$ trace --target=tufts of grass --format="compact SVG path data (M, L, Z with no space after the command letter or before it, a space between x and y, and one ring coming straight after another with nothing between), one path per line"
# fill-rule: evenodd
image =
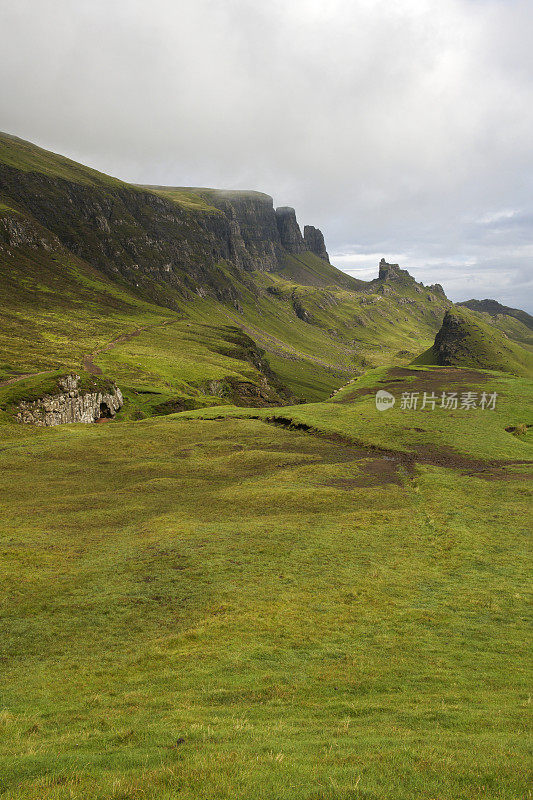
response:
M167 417L132 423L7 432L0 453L0 467L11 492L1 500L0 531L3 586L1 625L1 787L7 800L102 800L106 798L226 798L286 800L370 798L383 800L513 799L527 795L527 588L529 500L522 478L492 482L441 467L421 467L400 483L343 490L332 483L358 475L366 459L343 444L251 420L196 421Z

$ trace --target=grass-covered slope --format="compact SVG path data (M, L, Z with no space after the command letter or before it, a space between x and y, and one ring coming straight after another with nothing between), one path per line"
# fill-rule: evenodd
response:
M16 138L0 133L0 203L23 211L56 236L63 246L95 268L128 285L135 294L166 307L175 308L179 299L195 297L198 290L230 302L236 297L217 265L230 255L228 238L229 222L221 212L192 207L165 199L152 193L108 177Z
M160 413L221 402L245 402L250 405L281 401L290 394L272 372L253 341L220 315L213 325L213 316L185 322L184 315L145 301L133 294L125 282L110 279L67 250L54 235L21 208L0 208L0 409L10 406L14 380L20 390L47 392L48 382L56 370L79 372L87 366L118 381L127 401L120 416ZM24 375L28 375L27 381L17 381Z
M270 368L293 397L318 401L366 367L407 361L430 344L449 303L411 280L390 288L378 280L369 285L353 280L311 253L283 254L278 262L274 245L269 249L273 201L262 193L187 189L147 191L121 183L15 138L0 136L0 260L2 315L0 330L0 383L21 374L83 368L86 358L119 384L127 400L121 417L236 400L235 383L243 384L242 403L252 399L250 381L258 388ZM231 342L233 328L240 328L265 354L262 368L258 352L251 361L248 346L239 352ZM222 209L238 207L241 235L239 241L225 240L229 223ZM222 249L227 245L227 258L213 263L213 244ZM276 403L284 396L276 389L270 398Z
M297 254L287 254L276 271L282 277L299 285L321 287L341 287L348 290L357 291L365 287L365 283L348 275L316 255L309 252Z
M482 321L463 309L455 308L447 312L440 329L431 348L412 362L416 364L431 364L449 366L477 367L483 369L499 370L503 372L531 377L533 373L533 354L507 338L503 333Z
M346 441L395 455L407 464L417 462L456 466L475 472L489 468L492 460L529 461L533 460L533 412L531 404L532 383L530 379L517 377L500 372L466 368L410 366L382 368L371 370L345 386L327 401L275 409L255 410L224 408L190 412L187 416L193 418L253 417L295 427L301 427L324 435L339 436ZM395 404L385 411L377 411L375 399L378 390L385 390L395 397ZM463 405L463 395L468 395L473 402ZM455 394L456 402L445 401L449 394ZM403 398L412 394L415 400L408 404Z
M35 173L45 175L95 187L115 188L124 184L119 180L60 155L39 147L34 144L4 132L0 132L0 163L25 173Z
M269 411L219 409L219 413L286 415L326 433L340 432L342 441L249 419L198 421L180 415L133 423L32 430L20 426L7 430L0 451L0 468L10 491L0 500L0 557L2 561L0 787L6 800L210 799L269 800L435 800L514 800L527 794L527 605L529 498L521 475L525 465L496 468L483 458L526 459L527 441L504 432L490 443L504 421L518 415L524 400L517 378L484 375L506 398L496 411L460 412L450 419L458 443L479 416L468 459L442 465L397 461L392 454L343 443L347 438L398 444L388 431L439 431L447 411L376 411L373 397L376 386L389 386L398 376L380 372L339 393L330 402ZM462 384L475 386L484 379L469 375ZM445 385L452 390L458 379L448 375Z
M456 305L464 306L471 310L488 314L493 318L501 315L513 317L533 331L533 316L522 310L504 305L495 300L491 299L480 300L472 299L471 300L460 302Z
M449 305L439 286L424 287L394 265L380 264L380 276L369 284L341 279L332 266L307 252L278 259L277 245L269 248L270 200L255 192L230 200L241 205L238 237L221 208L231 201L214 190L140 190L6 136L0 142L0 468L6 490L0 497L0 794L3 800L438 800L513 800L527 796L528 622L526 605L533 419L527 414L532 382L511 374L527 366L522 349L474 316L468 318L468 338L453 350L458 366L405 366L431 344ZM59 375L75 369L88 387L116 380L126 399L117 423L44 428L12 424L16 402L53 392ZM374 400L379 388L394 394L395 406L380 413ZM450 393L458 398L457 407L441 403ZM405 397L417 397L416 408L405 407Z
M487 325L495 327L510 339L526 349L533 352L533 318L524 311L505 306L493 300L471 300L456 304L467 309L471 315Z

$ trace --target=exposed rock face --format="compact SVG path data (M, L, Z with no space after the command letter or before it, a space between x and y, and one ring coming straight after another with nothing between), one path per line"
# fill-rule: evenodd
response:
M276 220L282 247L288 252L292 254L296 254L304 252L309 249L303 238L298 224L296 218L295 210L290 207L280 207L276 209Z
M379 264L379 277L370 283L371 287L383 294L389 293L394 290L402 287L413 291L419 294L424 293L427 301L448 307L451 305L441 285L437 284L426 286L422 283L417 282L410 274L407 270L401 269L398 264L393 264L387 263L383 257ZM440 312L435 309L431 311L432 316L438 317Z
M46 235L114 279L119 275L145 296L170 307L179 306L179 298L190 298L200 293L237 306L240 294L237 288L216 265L223 261L242 271L241 280L246 281L246 273L254 270L275 271L284 265L285 252L297 254L309 250L311 245L321 257L328 258L319 230L308 242L304 241L293 208L274 209L272 198L260 192L195 190L205 201L205 206L188 206L144 188L120 184L103 186L69 180L38 172L26 172L0 163L0 185L17 207L34 218L37 233L23 230L23 219L17 220L16 212L10 214L0 231L0 247L26 245L51 248Z
M26 215L19 214L16 210L12 209L0 216L0 249L6 248L19 247L42 248L46 250L51 250L60 246L59 240Z
M437 363L443 365L454 365L458 353L464 349L468 331L463 317L450 310L445 313L442 325L435 338L433 349L437 359Z
M434 293L439 295L443 297L446 297L443 287L439 283L428 286L428 289Z
M172 303L168 288L182 296L193 295L199 285L222 301L234 301L236 292L212 267L219 261L232 258L230 222L223 212L197 213L150 192L119 184L111 188L87 185L35 172L24 172L3 164L0 168L0 183L4 191L38 222L58 237L62 244L72 252L116 279L117 274L155 299L159 288L164 286L166 299Z
M60 379L59 383L62 393L57 395L47 395L37 400L29 402L23 400L18 407L17 420L23 423L44 426L50 426L71 423L93 423L100 419L112 418L123 405L123 399L119 388L115 386L111 392L83 392L78 387L80 379L79 375L72 374Z
M272 197L259 192L232 191L234 192L211 191L207 196L209 203L222 211L229 221L230 227L229 245L230 259L235 265L247 270L270 271L276 269L282 256L282 245L275 216Z
M313 226L307 225L304 228L304 239L307 249L321 258L330 263L328 254L325 246L324 237L321 231Z
M408 274L406 270L400 270L399 264L390 264L386 262L384 258L382 258L379 264L379 274L378 279L382 281L386 281L393 280L401 276L401 273L406 273Z

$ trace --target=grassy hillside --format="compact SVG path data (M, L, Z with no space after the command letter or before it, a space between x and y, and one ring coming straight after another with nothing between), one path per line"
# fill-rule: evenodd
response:
M533 331L533 316L522 310L506 306L494 300L489 299L481 300L470 299L470 300L461 302L457 304L466 307L471 310L487 314L494 319L495 318L501 316L513 317Z
M466 307L471 315L487 325L495 327L510 339L533 353L533 324L531 316L525 312L504 306L494 301L468 301L456 305ZM484 309L491 309L490 311Z
M483 322L464 309L455 308L446 314L443 324L436 337L434 345L430 349L414 360L413 364L435 364L455 366L469 366L506 372L517 375L533 377L533 354L511 341L499 331Z
M169 207L144 207L144 202L163 202L151 193L99 178L96 172L6 135L1 140L0 162L7 171L0 209L0 259L2 314L0 333L0 384L21 374L83 368L87 359L119 384L127 400L122 417L236 400L235 381L243 386L243 403L249 396L249 383L259 386L267 371L273 370L290 395L306 400L320 400L365 368L387 363L404 363L430 344L448 304L442 297L429 294L411 280L388 291L377 281L369 285L353 280L311 253L285 257L284 266L274 272L244 271L231 262L201 263L201 248L197 255L198 275L189 270L184 284L173 266L162 267L162 250L153 239L148 245L145 211L152 227L155 215L179 208L176 230L159 221L155 228L179 253L197 241L189 237L189 220L213 219L214 231L223 213L211 203L239 199L269 205L260 193L167 189ZM264 353L264 369L229 343L234 326L244 331ZM107 203L127 210L128 219L109 225L102 216ZM254 208L246 208L249 238L253 233ZM123 247L131 248L132 230L140 251L126 255ZM88 205L95 213L79 216L77 209ZM71 211L59 213L64 202Z
M0 163L24 172L35 172L89 186L98 187L115 188L124 184L119 180L60 155L41 148L34 144L4 132L0 132Z
M476 459L531 460L533 443L530 430L533 426L533 412L530 406L531 380L486 370L412 366L382 368L367 372L338 391L326 402L262 410L222 408L187 413L189 418L257 418L342 438L349 442L384 451L390 450L408 463L415 461L454 466L454 458L461 467L461 460L472 460L472 470L476 470ZM396 401L393 407L382 412L376 410L375 393L382 389L391 393ZM457 395L457 408L442 406L442 393ZM475 393L475 407L461 408L462 396L468 392ZM416 408L404 407L401 396L416 394ZM496 392L495 408L488 407L488 397ZM485 409L481 401L484 392L486 396ZM522 434L512 436L517 428Z
M2 500L4 595L2 621L2 793L7 800L226 798L412 800L513 799L527 795L525 726L528 712L526 595L529 500L522 475L525 465L494 466L494 457L521 461L531 455L530 441L503 431L505 421L523 419L523 396L519 378L455 372L445 386L489 384L503 395L496 411L442 412L375 411L374 391L398 377L381 371L365 378L326 403L274 410L218 409L228 418L215 421L191 420L184 414L140 422L37 430L6 429L0 463L11 493ZM231 419L231 415L282 416L355 441L384 444L409 450L417 436L446 454L453 432L465 458L440 464L395 460L393 455L253 419ZM434 370L420 370L425 380L435 379ZM39 481L32 474L38 459Z
M488 326L483 313L451 309L444 333L431 347L450 305L439 286L425 287L395 265L380 264L381 277L367 284L353 280L311 253L283 254L268 238L272 202L264 195L169 187L131 187L11 137L0 137L0 466L7 491L0 496L0 796L6 800L514 800L527 797L528 643L527 584L533 442L528 353L500 331L522 332L523 322L507 316ZM13 423L17 402L54 392L59 375L75 370L87 387L117 382L126 400L114 423L41 428ZM239 205L242 227L238 236L222 208L229 202ZM380 388L395 396L394 407L378 412L374 397ZM423 363L448 357L445 367Z

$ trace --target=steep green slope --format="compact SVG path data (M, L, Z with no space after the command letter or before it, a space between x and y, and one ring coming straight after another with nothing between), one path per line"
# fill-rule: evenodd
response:
M528 350L533 352L533 319L530 315L523 311L505 306L493 300L486 300L482 301L472 300L456 304L468 309L469 313L482 322L498 329L509 338Z
M0 135L0 268L3 280L1 375L5 381L19 374L64 368L82 369L86 358L120 384L127 400L122 416L237 400L235 382L242 384L242 402L254 402L250 382L261 389L267 374L273 402L292 396L317 401L369 366L404 362L431 343L449 301L408 277L392 283L380 278L369 284L352 280L306 248L294 216L283 209L281 229L270 197L257 192L222 192L218 190L158 188L157 193L122 183L12 137ZM232 328L240 328L259 348L251 361L250 347L235 353Z
M4 132L0 132L0 163L25 173L36 173L94 187L116 188L125 185L121 181L105 174L60 155L41 148L34 144Z
M298 254L287 254L276 271L282 277L299 285L321 287L341 287L348 290L357 291L365 287L366 283L353 278L312 253L300 253Z
M434 344L430 349L414 360L413 364L431 364L457 366L469 366L506 372L513 374L527 376L533 375L533 355L509 339L499 331L481 321L465 310L455 308L446 313L442 326L437 334Z
M80 371L87 367L97 372L102 369L120 383L127 402L121 415L160 413L221 402L279 402L291 395L272 372L254 342L223 318L217 326L203 320L184 322L184 316L136 297L124 282L112 281L67 250L54 235L21 209L3 206L0 214L0 408L10 404L12 382L25 375L40 374L42 393L46 391L50 373L59 369ZM19 385L33 396L36 383L33 379ZM146 341L141 356L135 348L137 342ZM133 351L134 355L129 364L123 354Z

